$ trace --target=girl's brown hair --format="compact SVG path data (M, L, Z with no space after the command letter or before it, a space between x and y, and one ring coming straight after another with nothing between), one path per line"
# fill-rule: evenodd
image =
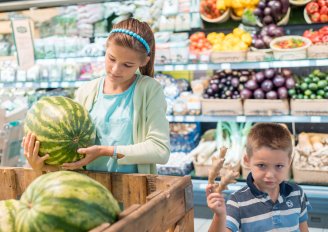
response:
M269 148L273 150L281 150L286 152L290 158L292 154L293 150L293 142L291 134L288 129L288 128L277 123L258 123L254 126L253 126L248 135L247 140L246 147L246 151L248 156L252 156L253 152L258 149L265 147Z
M122 33L113 33L108 37L106 45L108 46L108 41L113 41L116 45L130 48L144 55L144 59L146 56L150 56L150 59L146 66L140 67L140 71L142 75L146 75L152 77L154 76L154 70L155 48L155 40L154 35L150 27L146 22L142 22L138 20L133 18L129 18L118 23L113 26L113 29L119 29L117 28L129 30L141 36L148 44L150 48L150 54L148 54L143 44L133 37L129 35Z

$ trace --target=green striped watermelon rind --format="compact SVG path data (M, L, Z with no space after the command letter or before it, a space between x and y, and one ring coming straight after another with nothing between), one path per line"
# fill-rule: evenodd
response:
M16 231L15 226L15 218L16 212L20 204L18 200L10 199L11 200L6 200L0 201L0 232L14 232Z
M82 174L70 171L58 171L40 176L34 181L30 185L23 194L21 198L21 204L16 217L16 228L17 232L51 231L87 231L98 226L103 223L107 222L111 224L117 221L120 210L118 203L111 193L101 184L87 176Z
M26 134L29 132L36 134L37 139L40 143L39 155L43 156L48 153L50 157L44 162L51 165L60 165L64 163L74 162L79 160L85 156L77 153L77 149L91 146L95 144L96 132L95 127L88 112L78 103L69 98L60 96L48 96L40 99L28 112L25 119L24 129Z

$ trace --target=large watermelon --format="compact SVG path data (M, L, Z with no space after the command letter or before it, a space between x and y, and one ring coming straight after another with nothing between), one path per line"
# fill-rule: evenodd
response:
M113 224L117 219L120 209L118 203L107 189L102 185L96 181L85 175L70 171L59 171L43 175L39 177L31 183L23 194L20 200L21 204L16 217L16 228L17 232L48 232L52 231L61 232L68 231L72 232L77 231L87 231L98 226L103 223L107 222Z
M8 200L0 201L0 232L15 232L15 217L17 209L19 205L19 201L17 200L11 199L13 200Z
M28 112L25 121L25 133L32 132L36 135L37 139L40 143L39 155L42 156L49 153L50 157L45 162L52 165L59 165L68 162L74 162L84 157L78 153L76 149L86 147L94 144L96 135L95 128L87 111L79 104L71 99L60 96L52 96L50 97L42 97Z

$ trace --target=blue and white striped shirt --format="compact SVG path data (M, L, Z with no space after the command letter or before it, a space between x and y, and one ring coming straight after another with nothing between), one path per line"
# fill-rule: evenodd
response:
M293 183L283 182L280 185L280 191L278 199L275 203L273 202L268 194L257 189L253 182L253 178L251 172L247 178L247 185L241 189L230 195L230 198L227 202L227 223L226 227L235 232L240 230L244 232L253 231L257 232L272 231L299 231L299 224L307 220L308 218L307 210L312 209L303 190L297 185Z

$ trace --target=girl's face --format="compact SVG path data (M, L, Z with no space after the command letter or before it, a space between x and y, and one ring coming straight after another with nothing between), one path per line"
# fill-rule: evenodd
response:
M273 150L267 147L263 147L254 151L253 153L249 158L247 155L244 157L246 163L249 167L251 169L252 175L254 179L254 183L257 187L257 188L263 192L271 193L274 192L279 191L279 184L286 179L289 169L291 161L286 151L278 150Z
M132 49L125 47L119 46L112 42L109 42L107 47L105 59L105 65L107 77L108 80L116 84L122 84L131 81L134 77L135 72L138 68L146 65L149 61L149 57L143 58L142 54Z

